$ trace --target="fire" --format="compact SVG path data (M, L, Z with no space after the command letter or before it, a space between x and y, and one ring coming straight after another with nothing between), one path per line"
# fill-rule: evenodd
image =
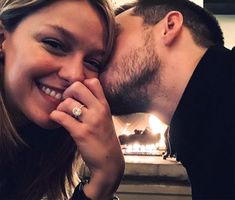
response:
M122 145L123 153L125 154L152 155L162 155L162 154L166 148L165 143L164 134L167 128L167 125L166 125L160 121L157 117L153 115L149 115L148 120L148 122L145 129L143 130L139 130L135 129L135 130L131 132L126 128L123 129L121 135L119 135L119 138ZM131 125L129 122L127 127Z
M158 146L162 148L165 148L165 138L164 134L167 128L167 125L165 124L161 121L155 116L154 115L150 115L149 118L149 125L151 129L153 134L161 133L160 134L160 141L158 142Z

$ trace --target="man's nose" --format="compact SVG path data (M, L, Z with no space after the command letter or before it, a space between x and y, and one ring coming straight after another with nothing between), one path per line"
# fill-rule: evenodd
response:
M68 59L62 63L61 62L61 67L58 73L58 76L70 84L74 83L74 82L78 81L82 82L85 78L84 69L84 63L82 58L72 58Z

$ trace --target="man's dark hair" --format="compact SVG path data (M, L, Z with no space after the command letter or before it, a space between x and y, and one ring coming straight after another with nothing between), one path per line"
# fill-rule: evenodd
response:
M133 3L127 3L121 6L116 8L115 10L115 14L116 16L129 9L135 7L137 3L135 2L131 2Z
M196 4L188 0L138 0L136 3L130 4L119 9L115 14L119 14L129 8L134 7L133 14L137 16L142 16L146 25L152 25L156 24L164 18L168 12L173 11L177 11L181 12L184 18L184 24L190 31L196 43L204 47L209 47L213 45L224 45L224 40L223 33L216 18L214 17L212 13L207 10L202 8Z

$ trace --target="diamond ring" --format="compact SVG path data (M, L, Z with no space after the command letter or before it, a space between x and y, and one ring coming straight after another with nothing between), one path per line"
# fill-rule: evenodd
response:
M85 106L83 105L79 106L81 107L75 107L72 109L72 113L74 117L75 118L77 119L81 116L82 112L82 108Z

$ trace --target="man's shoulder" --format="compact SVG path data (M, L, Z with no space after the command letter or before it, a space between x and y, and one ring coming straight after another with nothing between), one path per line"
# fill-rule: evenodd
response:
M235 67L235 46L231 49L232 59L233 67Z
M235 57L235 45L231 50L231 51Z

